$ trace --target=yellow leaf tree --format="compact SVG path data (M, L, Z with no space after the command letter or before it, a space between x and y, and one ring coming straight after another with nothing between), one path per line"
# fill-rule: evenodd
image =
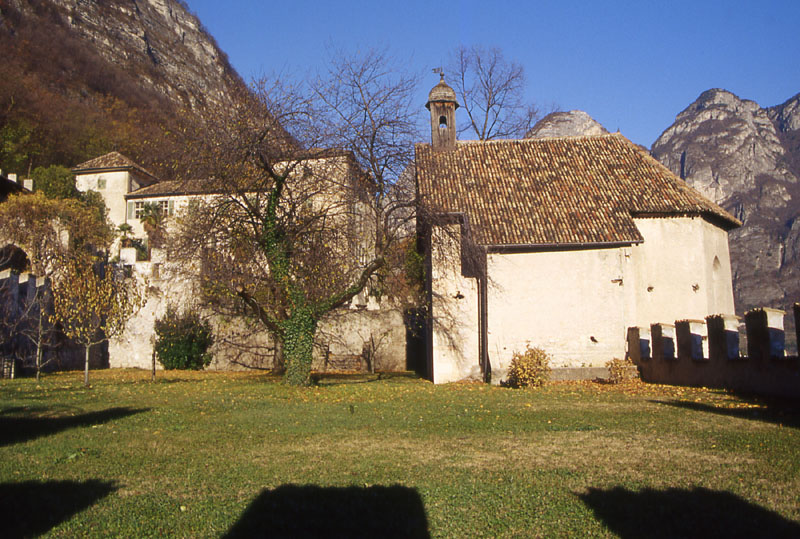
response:
M94 265L73 260L66 263L62 277L54 287L54 321L60 323L66 335L85 347L84 384L89 387L89 360L91 347L122 333L128 320L143 306L145 299L143 287L133 277L126 278L112 266Z
M19 272L28 271L50 283L58 282L65 267L64 260L72 260L87 264L104 256L113 238L113 229L106 218L104 206L99 208L77 199L52 199L38 192L11 196L0 208L0 252L10 253L21 252L25 262L14 269ZM0 299L0 342L27 341L36 349L32 360L25 352L20 359L35 366L37 381L43 366L50 360L44 360L44 351L54 345L56 332L48 320L48 307L51 297L49 285L35 287L35 295L22 303L21 307L10 303L5 297ZM0 254L0 264L11 262ZM17 344L23 351L28 347Z

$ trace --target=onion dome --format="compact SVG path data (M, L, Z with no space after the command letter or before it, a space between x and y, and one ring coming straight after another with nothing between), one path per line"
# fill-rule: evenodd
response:
M430 109L430 104L436 102L451 102L455 104L455 108L459 107L457 101L455 92L444 80L444 73L440 73L440 80L438 84L433 87L429 94L427 103L426 104L426 108Z

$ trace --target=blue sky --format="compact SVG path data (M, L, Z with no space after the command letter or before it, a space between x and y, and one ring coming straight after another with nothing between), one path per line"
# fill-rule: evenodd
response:
M430 70L445 63L449 53L459 44L501 48L506 56L524 65L528 79L527 100L545 106L556 104L561 110L583 109L611 131L619 130L630 139L648 147L673 122L676 115L706 89L720 87L765 106L780 104L800 91L800 0L726 1L648 1L458 1L360 1L317 2L311 1L273 2L250 0L187 0L191 11L196 13L246 81L265 73L288 72L298 77L323 67L331 46L351 51L384 47L412 71L424 74L419 96L421 120L426 121L425 96L438 79Z

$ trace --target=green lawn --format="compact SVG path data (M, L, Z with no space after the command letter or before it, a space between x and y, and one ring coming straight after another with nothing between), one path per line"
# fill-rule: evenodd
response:
M406 375L327 378L311 389L290 388L264 375L227 373L161 373L154 384L144 371L92 372L93 388L84 390L80 373L51 374L38 385L32 379L0 381L0 536L46 533L58 536L296 536L301 535L387 537L598 536L800 537L800 408L795 404L741 398L719 391L638 384L559 383L537 390L514 390L477 384L435 385Z

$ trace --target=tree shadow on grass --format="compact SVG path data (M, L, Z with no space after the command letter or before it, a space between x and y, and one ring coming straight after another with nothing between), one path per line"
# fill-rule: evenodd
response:
M597 518L603 521L611 531L623 538L647 537L652 538L749 538L753 537L788 538L800 538L800 524L784 518L778 514L751 503L731 493L711 490L703 488L631 491L620 486L609 490L590 488L588 493L579 495L583 502L593 510Z
M0 483L0 534L6 538L29 537L41 535L107 496L117 488L113 483L99 480L90 480L85 482L69 481L31 481L16 483Z
M416 489L401 486L337 487L302 486L289 484L272 489L266 489L252 502L239 520L227 533L226 538L277 537L379 537L430 538L425 508Z
M413 372L380 372L367 374L363 373L348 374L336 373L316 373L312 375L312 383L321 386L332 386L356 384L367 383L397 379L419 380L420 376Z
M0 447L30 440L60 432L68 429L99 424L147 411L149 409L139 409L123 407L112 408L70 416L54 416L40 415L44 412L42 408L22 408L16 407L0 410Z
M800 428L800 405L791 402L774 400L752 399L747 399L750 404L758 405L758 407L731 408L714 406L709 404L688 401L676 400L668 401L656 400L650 402L697 411L711 413L752 420L772 423L795 428Z

